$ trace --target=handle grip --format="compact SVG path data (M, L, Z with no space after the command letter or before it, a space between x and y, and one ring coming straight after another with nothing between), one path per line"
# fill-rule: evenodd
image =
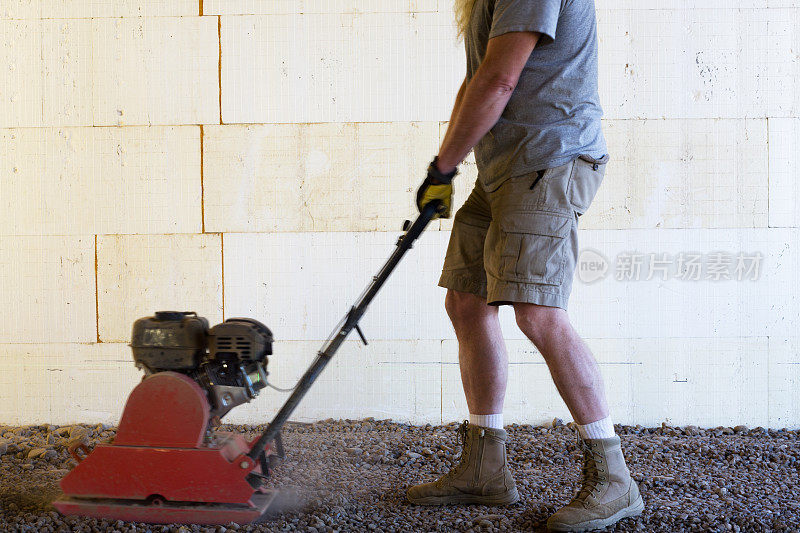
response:
M442 201L437 199L429 202L423 206L422 210L421 215L428 220L429 220L437 213L444 211L444 205Z

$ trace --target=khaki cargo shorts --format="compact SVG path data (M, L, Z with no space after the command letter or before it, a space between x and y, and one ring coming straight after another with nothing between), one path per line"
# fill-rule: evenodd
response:
M608 155L599 160L584 155L565 165L508 179L492 192L486 192L478 182L468 199L456 213L439 286L480 296L490 304L499 305L521 302L566 309L578 254L577 223L592 201L603 178Z

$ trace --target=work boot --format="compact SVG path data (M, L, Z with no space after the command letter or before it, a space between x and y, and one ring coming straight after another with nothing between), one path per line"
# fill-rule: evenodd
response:
M615 436L611 438L578 440L583 451L582 485L578 494L568 505L558 510L547 522L548 528L555 531L564 531L579 532L605 528L624 518L637 516L642 512L644 505L637 485L631 477L622 454L619 437Z
M460 462L446 474L435 482L413 486L407 490L407 498L411 503L425 505L466 504L479 504L492 506L512 504L519 500L518 492L507 462L506 448L507 434L503 429L486 428L469 424L466 420L458 429L458 434L463 444Z

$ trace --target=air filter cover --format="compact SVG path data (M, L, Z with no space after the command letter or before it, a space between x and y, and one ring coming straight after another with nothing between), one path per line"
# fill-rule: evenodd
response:
M206 351L208 330L209 325L207 320L193 312L161 311L155 313L155 316L141 318L135 321L132 329L131 344L134 360L138 366L143 366L152 371L171 370L191 370L198 367Z

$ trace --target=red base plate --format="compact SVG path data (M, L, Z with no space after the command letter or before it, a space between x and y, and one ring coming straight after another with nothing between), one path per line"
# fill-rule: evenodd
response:
M226 504L178 504L166 503L159 505L133 501L72 498L63 495L52 504L64 515L77 515L108 519L159 524L181 523L187 524L223 525L233 522L240 524L247 524L261 517L269 507L276 495L276 490L264 493L258 493L251 496L252 507L234 506Z

